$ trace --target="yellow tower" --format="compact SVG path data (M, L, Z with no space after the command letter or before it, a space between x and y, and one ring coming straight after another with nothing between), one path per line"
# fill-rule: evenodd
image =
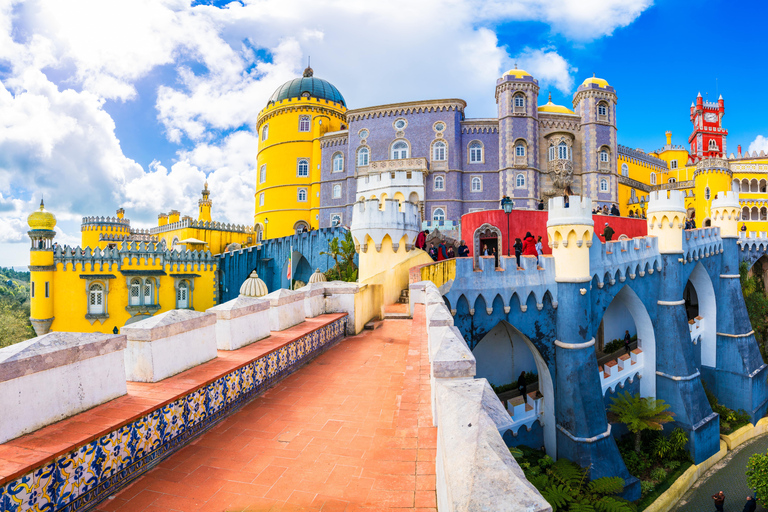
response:
M208 189L208 184L206 180L203 191L201 191L202 197L199 201L199 216L198 220L201 221L212 222L211 212L212 202L209 197L211 192Z
M551 247L555 265L555 277L557 282L577 283L589 281L591 277L589 255L589 248L592 244L594 229L594 223L592 215L592 203L590 199L577 196L570 196L569 206L565 206L563 197L556 197L549 200L547 230L549 246Z
M93 249L97 247L105 247L108 241L130 236L131 232L130 223L129 219L124 218L124 209L121 208L117 210L115 217L105 217L93 216L83 217L81 225L81 246L84 248L89 247Z
M658 249L661 254L682 254L683 232L686 216L683 193L677 190L663 191L651 191L647 213L648 229L648 235L658 237Z
M54 228L57 221L53 214L45 210L42 199L39 209L29 215L27 220L30 228L28 234L31 240L30 258L31 288L31 301L30 320L37 335L47 334L54 319L53 308L53 274L55 269L54 262L54 250L52 241L55 236Z
M277 89L257 118L259 142L256 184L254 225L258 236L264 239L292 235L299 227L320 227L318 218L320 202L321 156L320 138L326 133L346 129L346 104L344 98L334 86L327 81L314 77L312 68L306 68L302 77L289 81Z
M739 193L735 191L717 192L717 199L714 199L711 204L711 215L712 227L720 227L720 234L721 238L739 238L739 232L738 223L741 217L741 207L739 201Z
M697 226L701 227L704 226L704 221L711 216L711 204L716 194L721 191L731 191L733 175L728 161L722 158L713 157L704 159L697 163L694 173L695 203L695 208L697 219Z

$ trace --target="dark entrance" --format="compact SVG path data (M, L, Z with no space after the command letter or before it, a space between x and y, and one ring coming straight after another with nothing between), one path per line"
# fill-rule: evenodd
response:
M498 266L499 251L498 242L498 238L496 234L490 230L486 230L486 232L480 235L479 239L480 243L480 255L483 256L487 254L488 256L495 255L495 266Z
M683 297L685 301L685 305L687 316L689 322L699 316L699 304L698 297L696 291L694 287L690 281L688 281L684 291Z

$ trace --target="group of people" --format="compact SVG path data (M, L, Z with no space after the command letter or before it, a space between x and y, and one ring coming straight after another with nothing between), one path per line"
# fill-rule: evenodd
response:
M724 508L725 495L723 491L719 491L719 492L713 495L712 497L715 506L716 512L723 512ZM746 502L743 508L743 512L755 512L757 505L755 498L752 496L746 496Z
M636 214L635 213L633 210L630 210L628 216L630 218L639 218L646 219L646 216L644 212L640 211Z
M697 228L695 220L692 216L691 218L686 218L685 225L685 230L693 229Z
M605 215L620 216L620 212L617 206L614 204L609 208L607 204L601 208L598 204L592 211L592 215Z
M457 257L465 257L469 256L469 249L464 240L461 240L457 249L453 244L446 244L445 240L441 240L436 248L434 242L429 242L429 248L427 248L427 237L429 234L429 230L422 230L417 236L415 246L420 249L425 250L434 261L441 261Z

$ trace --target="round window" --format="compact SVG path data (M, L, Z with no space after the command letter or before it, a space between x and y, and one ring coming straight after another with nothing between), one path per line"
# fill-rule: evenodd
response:
M305 91L306 92L304 92L300 95L305 98L309 98L310 97L310 93Z
M403 119L399 119L395 121L394 125L396 129L401 130L406 127L406 121Z
M445 127L445 124L441 122L437 122L434 127L436 131L440 132L444 131Z
M369 133L367 129L364 129L359 132L359 137L362 139L364 139L368 137Z

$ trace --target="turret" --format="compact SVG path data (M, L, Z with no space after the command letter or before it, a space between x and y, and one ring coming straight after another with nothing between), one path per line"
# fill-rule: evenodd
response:
M591 247L594 230L594 223L592 215L592 203L591 199L578 196L571 196L569 206L564 206L564 197L556 197L549 200L547 228L548 239L555 262L555 274L557 282L588 282L591 278L589 258L589 247Z
M211 192L208 189L208 184L206 180L203 191L201 191L202 197L199 201L199 221L211 222L212 218L211 213L212 202L209 197Z
M27 219L30 230L28 234L31 240L30 259L31 286L30 315L30 320L37 335L40 336L49 332L50 327L54 319L53 308L53 289L54 253L52 240L55 236L56 217L51 213L45 210L42 199L39 209L31 214Z
M178 222L180 218L180 212L177 210L171 210L168 215L168 223L170 224Z
M158 226L160 227L164 226L168 224L168 215L165 213L160 213L158 216Z
M712 201L711 206L711 218L712 226L720 228L720 234L721 238L739 238L738 223L741 213L741 208L739 202L739 193L735 191L727 191L725 192L718 192L717 198Z
M672 131L667 131L665 132L666 138L666 144L667 146L671 146Z
M125 211L124 208L120 207L116 212L117 218L120 219L124 219L125 215Z
M675 254L682 253L683 232L686 216L683 192L676 190L665 191L652 191L647 211L648 227L648 236L657 236L659 252L663 254Z

